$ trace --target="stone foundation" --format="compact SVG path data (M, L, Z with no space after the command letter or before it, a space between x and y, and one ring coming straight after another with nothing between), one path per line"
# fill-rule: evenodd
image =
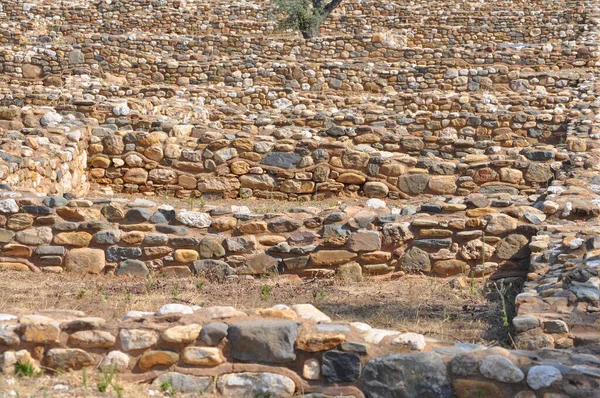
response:
M533 397L539 394L563 396L593 397L598 389L599 366L596 357L574 352L546 349L535 352L512 351L501 348L466 344L452 344L413 333L376 329L362 322L337 323L311 305L305 304L258 309L245 313L230 307L195 307L179 304L167 304L154 313L129 312L121 322L110 322L75 311L48 310L36 313L1 314L0 335L2 342L2 372L12 374L17 363L29 363L35 370L48 369L65 371L96 367L105 372L117 372L121 380L151 382L155 390L165 386L174 391L212 394L229 397L245 397L268 393L276 397L307 396L389 397L394 396L444 397L501 396Z

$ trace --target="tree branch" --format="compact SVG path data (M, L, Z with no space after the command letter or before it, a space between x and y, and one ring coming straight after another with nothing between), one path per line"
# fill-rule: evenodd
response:
M328 3L324 8L323 6L323 12L322 14L324 17L328 16L331 12L341 4L342 0L332 0L332 1Z

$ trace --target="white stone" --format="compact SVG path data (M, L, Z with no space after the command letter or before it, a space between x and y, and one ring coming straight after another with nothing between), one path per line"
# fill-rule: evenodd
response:
M119 335L121 345L123 349L127 351L134 350L149 348L153 346L158 340L158 334L154 331L138 329L121 329Z
M579 238L575 238L577 239L573 239L567 243L567 245L569 248L574 250L579 248L580 247L581 247L584 242L584 240Z
M368 207L375 209L385 208L387 206L386 202L380 199L374 198L370 198L372 199L367 200L366 205Z
M113 113L117 116L125 116L129 114L131 110L130 109L127 104L128 103L123 103L125 104L120 104L113 107Z
M318 360L314 358L310 358L304 362L302 374L305 379L312 380L318 380L320 375L320 364Z
M481 374L490 379L507 383L517 383L523 380L525 377L520 368L516 366L508 359L499 355L490 355L482 360L480 367Z
M61 115L55 112L48 112L42 116L40 120L40 124L45 127L46 126L53 124L57 124L61 122L62 122L63 118Z
M155 207L157 204L154 202L149 200L138 198L135 199L135 200L131 202L126 205L128 207L133 207L148 208Z
M241 398L262 396L270 392L269 396L276 397L288 397L294 394L296 387L292 379L282 375L271 373L249 373L240 373L226 374L220 377L217 381L217 386L220 393L224 396L230 398Z
M246 206L242 206L232 205L231 208L232 212L235 213L247 214L251 213L250 209Z
M286 98L280 98L274 101L273 100L273 105L277 107L278 109L282 110L293 106L293 102Z
M120 351L115 350L108 353L103 359L101 363L101 368L107 369L113 368L118 371L124 371L129 367L129 363L130 359L128 355Z
M137 311L129 311L124 315L123 320L129 319L132 318L141 318L154 315L154 313L153 312Z
M173 313L188 314L193 314L196 309L200 309L202 307L194 306L190 306L182 304L173 303L164 305L156 312L156 316L161 316Z
M18 318L17 316L10 314L0 314L0 322L6 321L10 321L17 320Z
M318 323L320 322L324 322L326 323L331 322L331 318L310 304L295 304L297 305L292 305L292 309L297 313L300 318L304 319L308 319Z
M409 349L415 351L423 351L426 345L424 336L420 334L414 333L403 333L397 337L392 340L391 345L403 345L408 346Z
M354 322L350 323L351 326L361 331L362 332L366 332L374 328L371 327L371 326L363 322Z
M391 336L395 337L401 334L400 332L396 331L380 329L371 329L366 332L363 336L366 342L374 344L378 344L385 338Z
M542 365L540 366L534 366L530 368L527 377L527 383L533 390L537 390L541 388L548 387L554 383L554 382L562 380L562 375L560 371L556 368L551 366Z
M212 222L211 216L207 213L188 211L183 211L176 215L176 219L180 222L185 225L194 227L199 228L206 228L210 226Z
M14 199L7 199L3 200L0 200L0 212L3 213L16 213L19 211L19 207Z
M243 312L239 311L233 307L229 306L214 306L210 307L202 309L202 315L210 319L219 319L242 316L247 316L247 314Z

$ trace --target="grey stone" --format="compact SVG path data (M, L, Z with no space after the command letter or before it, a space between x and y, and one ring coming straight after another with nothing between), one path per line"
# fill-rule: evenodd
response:
M256 239L252 234L247 236L238 236L226 238L224 242L226 247L229 252L234 253L250 253L255 249L257 245Z
M321 371L326 380L330 383L353 382L359 378L361 369L361 362L360 357L357 353L331 350L326 352L323 354Z
M236 323L229 326L228 331L228 336L231 346L231 354L235 359L243 361L269 363L286 363L294 361L296 357L294 350L294 344L297 334L299 325L295 322L283 320L268 321L262 320L260 321L245 321Z
M227 262L218 260L208 259L194 261L192 266L195 273L203 276L210 280L221 280L231 275L235 275L236 272Z
M249 256L246 260L244 266L236 269L239 274L262 274L270 272L277 268L280 262L280 258L275 257L267 253L259 253Z
M116 262L122 260L139 258L142 254L142 250L138 247L127 247L111 246L106 249L106 262Z
M402 192L415 195L423 193L428 185L429 181L429 174L409 174L400 176L398 182L398 186Z
M273 151L266 154L262 160L261 164L283 168L287 169L296 167L296 166L301 159L300 155L295 153L281 152L277 152Z
M153 381L152 387L160 390L163 383L168 382L171 388L177 392L198 394L211 393L213 392L212 377L203 377L183 374L175 372L168 372L162 374Z
M166 225L157 225L156 228L157 231L168 234L173 234L183 236L189 234L190 230L186 227L182 226Z
M216 346L220 343L222 339L226 337L228 333L228 324L221 322L212 322L203 326L200 333L200 339L210 346Z
M269 221L267 224L269 231L276 233L280 233L291 232L301 227L302 223L296 220L291 219L282 217L278 217Z
M233 373L220 376L217 380L217 387L222 397L233 398L273 397L292 397L296 389L294 381L289 377L274 373L264 372L258 373L244 372L242 373Z
M51 255L64 256L65 252L65 248L62 246L38 246L35 250L35 254L42 256L47 255Z
M144 262L142 261L129 259L122 262L119 265L116 269L115 272L116 275L124 275L143 276L147 276L149 272L148 268Z
M113 226L112 224L106 221L100 220L94 220L90 221L82 222L78 225L78 230L83 231L99 231L105 229L112 228Z
M365 366L361 379L362 390L369 398L394 398L398 397L441 398L451 398L452 390L447 376L446 367L440 355L432 352L415 354L392 354L370 360Z
M564 321L560 320L548 320L550 321L545 321L543 324L543 328L544 332L549 333L567 333L569 332L569 328L568 326Z
M344 342L340 345L340 349L343 351L349 352L353 352L360 355L366 355L368 352L368 346L365 344L353 342Z
M144 239L143 244L149 246L157 246L166 245L168 242L168 237L166 234L160 233L149 233L145 235Z
M324 225L323 230L323 238L345 238L351 235L351 230L349 226L345 224L327 224L329 225Z
M225 250L221 244L219 239L208 236L205 236L200 242L198 246L198 251L200 254L200 258L222 258L225 254Z
M346 217L346 213L342 212L333 212L325 217L323 223L326 224L336 223L344 221Z
M421 249L417 247L412 247L408 249L402 257L400 262L403 270L410 272L431 272L431 262L428 253Z
M445 239L415 239L413 242L414 245L418 247L431 248L431 249L448 248L452 243L452 239L449 238Z
M522 315L518 316L515 316L512 321L515 331L520 333L529 330L534 329L540 326L540 322L539 322L538 318L532 315Z
M490 379L506 383L517 383L523 380L525 377L520 368L515 365L508 359L500 355L489 355L482 360L479 369L482 375L489 379Z
M78 49L75 49L70 52L68 56L68 61L70 65L82 64L85 63L85 59L82 51Z
M63 206L67 204L68 200L63 197L64 196L54 195L50 195L43 199L43 204L49 207L58 207Z
M145 208L133 208L129 210L128 210L125 216L127 221L133 222L136 223L142 223L147 221L150 219L151 215L149 210Z
M176 247L194 247L198 245L199 245L200 241L198 238L192 237L174 237L169 240L171 246Z
M93 236L93 238L96 243L101 244L109 245L119 243L121 235L121 230L107 230L103 231L96 232Z

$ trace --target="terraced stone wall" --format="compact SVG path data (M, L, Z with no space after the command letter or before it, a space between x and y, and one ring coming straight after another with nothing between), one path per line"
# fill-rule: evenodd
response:
M91 181L111 187L114 192L145 192L186 197L222 198L251 197L296 200L320 199L342 194L359 194L373 198L406 198L423 194L464 196L473 192L490 193L531 193L555 179L570 163L568 148L578 151L587 149L586 141L571 138L557 150L554 146L529 147L528 139L515 133L510 127L482 127L480 118L456 118L451 123L431 122L439 130L413 133L401 128L391 130L363 125L359 127L345 127L343 120L316 135L301 128L277 128L273 125L250 129L246 132L233 133L192 125L176 125L167 132L159 127L154 131L146 132L108 131L101 126L93 130L89 148ZM487 130L489 135L477 135ZM348 124L355 126L356 119Z
M597 360L594 356L550 349L528 352L460 343L455 345L418 334L373 328L362 322L343 323L335 322L311 305L301 304L290 307L284 305L244 312L231 307L195 307L178 304L167 304L154 313L131 311L122 321L110 322L75 311L42 311L35 313L7 313L1 315L0 327L2 372L13 375L17 361L30 364L34 370L45 368L67 371L95 367L106 372L116 369L120 381L149 381L151 389L160 390L164 385L176 392L209 393L227 397L245 397L267 394L273 396L370 397L408 396L431 397L510 397L562 396L593 397L599 388Z

